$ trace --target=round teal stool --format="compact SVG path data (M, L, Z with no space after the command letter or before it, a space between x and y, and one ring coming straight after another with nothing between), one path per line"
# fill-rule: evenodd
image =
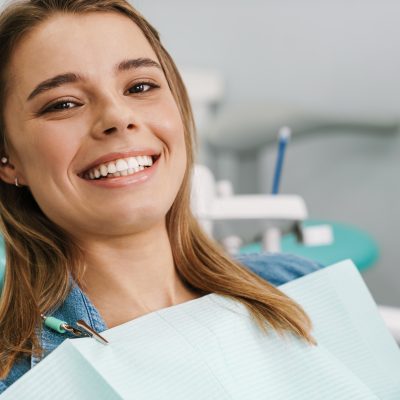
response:
M294 234L290 234L283 236L281 244L283 253L289 253L320 262L322 265L327 266L346 259L351 259L360 271L366 270L374 265L378 258L379 254L378 246L375 240L368 234L352 226L340 223L325 221L308 220L303 223L303 227L318 225L323 225L327 224L332 227L334 238L334 243L330 245L316 246L305 246L297 241ZM261 243L256 242L241 247L240 254L257 253L263 251Z

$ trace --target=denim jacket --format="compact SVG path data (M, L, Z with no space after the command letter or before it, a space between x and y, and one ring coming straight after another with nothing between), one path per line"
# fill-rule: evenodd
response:
M318 263L303 259L292 255L274 254L268 254L255 254L238 256L237 260L243 264L255 273L268 281L272 284L277 286L317 270L322 267ZM78 286L74 285L71 289L70 293L62 304L52 315L57 318L72 324L79 319L84 319L96 332L101 332L107 329L106 325L98 311ZM67 333L61 334L43 326L41 333L41 342L44 354L42 358L34 357L22 359L15 363L10 373L5 380L0 380L0 395L9 386L18 379L62 343L67 338L76 338L71 334Z

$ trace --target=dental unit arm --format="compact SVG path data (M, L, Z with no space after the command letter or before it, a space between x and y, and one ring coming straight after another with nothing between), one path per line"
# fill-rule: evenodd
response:
M213 237L213 222L217 221L242 220L258 220L268 221L271 226L267 228L263 234L263 250L271 252L280 252L280 245L281 231L277 226L281 221L290 222L299 241L307 245L327 244L332 242L332 233L328 226L304 228L300 224L309 216L303 198L297 195L264 195L260 194L248 195L234 195L232 186L229 181L222 181L216 182L212 172L206 167L202 165L196 165L194 170L192 194L192 211L208 234ZM236 236L230 236L221 241L229 253L233 254L237 253L242 241Z

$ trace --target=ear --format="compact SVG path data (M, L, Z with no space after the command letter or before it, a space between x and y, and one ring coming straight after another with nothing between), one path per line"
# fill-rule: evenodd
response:
M14 184L16 172L15 171L15 167L11 164L9 162L5 163L1 162L0 165L0 179L7 183L12 184Z
M19 178L18 179L22 185L23 185L25 181L21 176L16 170L15 166L8 161L5 164L2 159L0 162L0 179L6 183L14 185L15 183L15 178Z

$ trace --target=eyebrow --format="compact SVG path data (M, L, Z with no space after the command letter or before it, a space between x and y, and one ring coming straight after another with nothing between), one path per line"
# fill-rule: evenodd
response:
M37 96L47 91L61 86L70 83L72 83L85 80L83 76L75 73L64 73L56 76L39 83L27 98L27 102L31 100ZM162 70L160 64L153 60L149 58L139 58L135 59L131 59L125 60L116 65L114 68L115 73L142 68L156 68Z

